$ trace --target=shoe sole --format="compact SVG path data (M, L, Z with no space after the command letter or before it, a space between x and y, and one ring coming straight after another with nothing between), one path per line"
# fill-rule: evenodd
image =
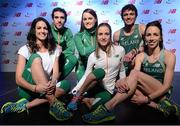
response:
M71 117L72 119L72 114L69 118L65 119L61 119L57 118L51 111L49 112L51 116L53 116L56 120L61 121L65 121L70 119Z
M91 124L97 124L105 122L114 120L115 118L115 116L110 116L112 117L108 117L98 121L87 121L83 119L83 121L88 123Z

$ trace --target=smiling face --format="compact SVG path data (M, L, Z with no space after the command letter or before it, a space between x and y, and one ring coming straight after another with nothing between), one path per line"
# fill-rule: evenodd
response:
M63 27L65 23L65 14L64 13L59 11L55 11L54 14L53 22L56 28L59 29Z
M123 20L126 26L127 25L133 25L134 24L136 19L136 15L135 11L131 10L125 10L123 13Z
M110 44L111 40L110 42L111 36L110 29L106 26L102 26L98 28L97 35L97 39L99 46L103 47L101 48L105 48Z
M83 14L83 18L82 18L84 26L87 30L88 30L94 27L96 22L96 20L94 16L87 12L84 12Z
M43 21L39 21L36 23L35 30L36 40L39 41L44 41L47 37L48 33L48 29L46 23Z
M162 37L160 33L160 29L158 27L154 26L149 26L146 31L145 36L145 40L148 46L148 48L154 49L155 48L160 45L158 44L163 40L161 39Z

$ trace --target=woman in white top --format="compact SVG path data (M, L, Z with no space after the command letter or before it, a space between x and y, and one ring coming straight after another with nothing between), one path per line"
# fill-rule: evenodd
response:
M56 119L60 121L69 119L72 115L70 112L66 111L64 107L62 102L58 101L56 97L59 97L66 93L66 91L70 89L70 85L65 81L57 83L57 79L58 79L60 75L59 70L58 61L61 50L56 47L52 34L50 26L47 20L41 17L40 17L33 20L30 30L27 37L27 44L21 47L18 52L18 60L16 70L16 81L19 90L19 94L22 99L14 103L11 102L5 103L1 109L1 113L4 114L14 112L19 113L41 104L49 102L50 106L49 113ZM62 111L63 108L65 111Z
M118 76L118 73L120 78L124 78L125 76L125 71L124 66L122 62L122 59L125 53L124 48L120 46L117 46L112 43L111 37L111 33L112 33L110 25L106 23L101 23L97 28L96 34L97 44L96 50L92 53L90 55L88 59L87 67L85 73L82 78L76 86L72 91L73 94L75 94L73 98L67 107L70 110L76 110L77 108L77 102L81 100L82 98L83 93L88 90L87 94L84 96L90 98L84 98L83 100L89 108L93 109L100 104L102 104L110 100L113 94L113 90L115 86L116 80Z

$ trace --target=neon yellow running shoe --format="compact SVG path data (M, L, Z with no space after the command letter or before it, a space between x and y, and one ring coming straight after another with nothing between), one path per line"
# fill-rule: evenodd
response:
M26 110L27 110L26 105L28 102L29 101L24 98L23 98L14 103L12 102L8 102L3 105L1 109L1 114L14 113L12 112L19 113L20 113Z
M163 116L169 117L167 116L174 115L178 117L180 116L179 107L174 103L167 99L163 100L158 103L157 109L165 115Z
M99 107L92 112L84 115L82 117L84 122L86 122L92 124L98 124L103 122L110 121L115 119L115 116L113 112L112 111L108 111L103 105L100 105Z
M60 121L64 121L70 119L72 117L72 113L66 110L64 106L64 103L59 101L56 101L52 106L51 104L49 111L50 115L52 115L56 120Z

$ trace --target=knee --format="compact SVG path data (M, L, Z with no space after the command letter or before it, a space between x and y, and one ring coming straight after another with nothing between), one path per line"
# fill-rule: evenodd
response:
M31 66L34 62L38 63L42 63L42 59L41 59L40 55L36 54L32 54L29 59L28 62Z
M103 79L105 75L105 71L101 68L96 68L98 69L94 69L92 73L96 78L98 80L102 80Z
M61 80L63 81L58 82L56 86L58 88L62 89L66 92L70 91L71 87L71 83L70 85L69 81L65 80Z

